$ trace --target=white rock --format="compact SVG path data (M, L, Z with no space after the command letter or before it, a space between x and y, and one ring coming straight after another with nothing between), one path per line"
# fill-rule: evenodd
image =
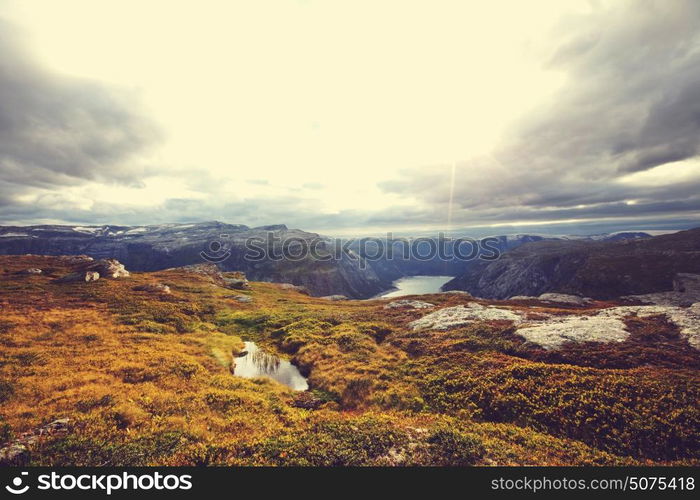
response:
M427 329L444 330L464 326L476 321L504 320L517 322L521 320L520 314L508 309L502 309L491 306L486 307L476 303L471 303L466 306L457 306L440 309L408 324L415 330L423 330Z
M385 305L384 309L406 308L415 309L424 309L433 308L434 304L422 301L405 299L391 302Z
M597 316L567 316L548 321L535 326L524 327L517 330L517 334L523 337L528 341L539 345L548 350L560 348L565 343L570 341L577 342L622 342L629 336L629 332L625 330L625 323L616 317Z
M583 297L572 295L556 293L544 293L537 298L542 301L573 305L585 305L591 303L592 299L585 297Z
M642 318L651 316L664 315L673 323L679 327L680 334L687 339L689 344L696 349L700 349L700 307L683 308L671 306L647 305L643 306L623 306L604 309L595 315L587 316L565 316L554 317L538 324L519 327L517 333L529 341L540 345L546 349L555 349L561 347L566 341L583 342L622 342L629 336L629 332L625 329L624 318L635 315Z

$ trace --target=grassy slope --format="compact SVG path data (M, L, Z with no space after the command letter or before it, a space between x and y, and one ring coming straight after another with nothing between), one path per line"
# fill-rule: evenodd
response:
M131 278L83 284L55 284L50 279L69 270L58 258L0 257L0 419L0 441L18 437L58 418L71 418L69 434L44 437L31 451L32 463L57 465L234 464L370 465L375 464L554 464L699 463L698 357L670 330L655 334L660 320L636 321L633 339L604 352L595 344L553 355L529 348L503 323L479 324L448 332L413 332L405 325L423 312L383 309L384 301L329 302L263 283L253 283L253 303L245 304L226 298L237 292L220 288L204 275L174 271L134 274ZM315 393L326 402L315 412L291 406L296 394L273 381L240 379L229 374L232 357L242 346L244 337L292 358L308 376ZM154 282L169 284L173 292L167 295L133 291L133 286ZM446 294L423 297L449 306L468 302L466 296ZM31 267L46 269L49 275L19 276L13 272Z

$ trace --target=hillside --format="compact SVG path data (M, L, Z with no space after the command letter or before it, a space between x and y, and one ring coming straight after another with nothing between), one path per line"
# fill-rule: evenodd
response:
M44 465L504 465L700 464L698 308L621 305L613 302L567 303L568 297L554 297L549 301L479 301L462 292L368 301L332 301L311 297L277 284L252 282L249 290L232 291L221 284L229 276L209 267L140 272L87 282L60 279L85 267L82 259L38 256L0 256L0 442L0 461ZM297 392L266 378L247 379L232 374L245 340L256 342L260 348L292 361L308 380L309 391Z
M281 225L253 228L213 221L189 224L169 224L142 226L67 226L55 225L33 226L0 226L0 254L78 255L82 254L97 258L116 258L130 269L138 271L153 271L205 262L200 253L204 252L216 261L221 269L243 271L254 280L290 283L306 287L313 295L321 296L337 294L360 298L372 296L390 287L390 282L382 282L369 267L360 266L358 261L342 254L340 259L323 260L307 256L302 259L276 259L271 256L282 254L281 240L304 242L309 246L320 240L318 248L323 254L332 250L321 236ZM262 246L270 235L277 238L264 258L254 261L244 258L248 252L246 241L256 238ZM210 250L213 243L220 246Z
M558 240L527 243L502 255L500 259L491 262L479 261L468 267L464 273L442 287L446 290L463 290L480 297L502 299L518 295L537 296L543 293L552 292L580 295L600 299L609 299L626 295L634 295L673 290L673 278L679 273L700 273L700 228L671 234L642 239L629 239L606 241L584 240Z

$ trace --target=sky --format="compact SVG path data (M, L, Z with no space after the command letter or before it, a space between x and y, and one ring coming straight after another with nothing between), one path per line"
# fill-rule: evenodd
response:
M620 229L700 226L700 2L692 0L532 1L291 0L265 1L0 0L0 224L148 224L218 220L252 226L277 223L332 235L462 228L553 228Z

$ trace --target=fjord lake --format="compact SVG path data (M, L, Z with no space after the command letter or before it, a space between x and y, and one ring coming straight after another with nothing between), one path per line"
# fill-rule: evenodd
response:
M430 276L419 275L415 276L409 276L403 277L393 282L393 289L379 296L386 298L396 297L410 295L416 295L434 293L440 292L443 285L455 277L451 276Z

